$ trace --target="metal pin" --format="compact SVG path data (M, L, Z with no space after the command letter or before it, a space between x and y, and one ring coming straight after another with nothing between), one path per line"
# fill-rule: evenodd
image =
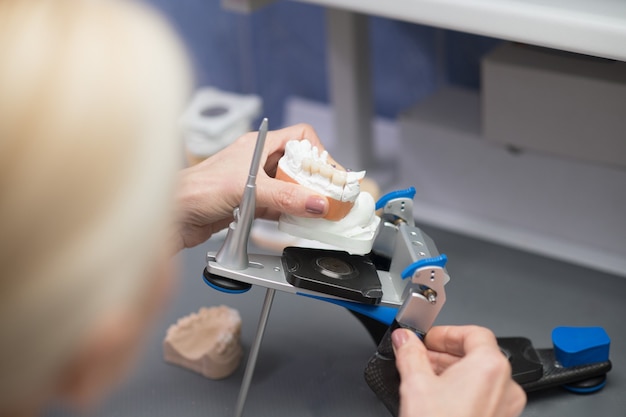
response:
M242 416L249 388L253 375L258 355L270 312L275 292L276 291L268 287L260 318L255 339L251 348L238 398L236 408L235 417L240 417Z
M435 304L437 299L437 292L430 288L427 288L423 293L424 296L427 300L429 302L432 304Z

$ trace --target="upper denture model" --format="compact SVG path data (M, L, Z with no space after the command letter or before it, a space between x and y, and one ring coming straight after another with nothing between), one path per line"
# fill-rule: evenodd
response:
M298 183L327 196L330 204L329 210L325 218L329 220L340 220L348 214L360 192L360 181L365 177L365 171L354 172L346 170L330 161L328 151L319 152L318 148L312 145L307 139L301 141L293 140L287 143L284 156L279 161L276 178L286 181Z
M360 190L360 183L365 175L365 171L354 172L345 170L331 159L326 151L321 152L307 140L293 140L287 143L284 156L279 161L276 178L287 181L298 183L328 197L329 209L325 218L305 218L282 214L279 223L279 229L292 235L315 240L333 245L354 254L362 254L370 252L380 219L375 214L375 201L371 195Z

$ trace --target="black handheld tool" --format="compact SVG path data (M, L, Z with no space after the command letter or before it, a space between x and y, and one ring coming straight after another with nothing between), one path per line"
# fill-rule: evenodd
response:
M580 394L588 394L596 392L603 388L606 383L606 375L611 369L612 365L609 359L610 339L602 327L556 327L552 333L553 348L535 349L529 339L521 337L498 338L498 342L503 353L509 358L512 367L513 379L520 384L526 392L530 392L560 386L572 392Z
M610 341L603 329L598 327L586 328L559 327L553 330L553 348L535 349L529 339L522 337L505 337L497 339L502 352L509 358L512 368L512 377L527 393L559 386L578 394L590 394L601 390L606 384L606 374L611 370L612 364L608 358ZM376 353L369 361L365 370L365 380L394 417L399 415L400 398L399 393L400 377L396 367L391 338L391 333L396 329L404 326L396 320L389 328L379 344ZM422 339L426 334L416 331L417 335Z
M394 321L387 331L378 346L376 353L371 357L367 364L364 372L364 376L367 383L380 400L387 408L393 416L399 415L399 403L400 399L399 394L400 377L395 364L395 357L392 346L391 335L394 330L401 327L397 321Z
M391 338L393 331L402 327L413 331L422 339L432 325L446 299L444 287L447 276L444 269L446 258L443 256L427 265L417 265L405 269L402 275L405 279L410 277L411 281L407 288L408 294L394 321L389 327L379 344L375 353L367 363L364 373L366 382L394 417L399 413L399 392L400 378L396 367Z

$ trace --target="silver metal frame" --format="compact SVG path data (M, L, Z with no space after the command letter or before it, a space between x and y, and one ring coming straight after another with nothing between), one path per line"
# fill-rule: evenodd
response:
M377 271L383 294L380 306L399 308L396 320L403 325L424 334L430 328L445 301L444 286L449 279L445 268L427 260L440 256L433 241L414 224L411 198L400 196L390 200L383 208L382 221L374 243L374 250L391 259L390 271ZM266 295L255 339L251 349L237 403L235 417L241 417L268 319L275 291L353 302L336 296L292 286L287 280L281 257L274 255L247 254L247 245L251 226L254 219L256 177L269 122L265 118L260 129L248 180L241 204L234 212L234 220L230 225L224 244L218 252L208 252L207 257L207 270L209 274L267 288ZM415 267L410 278L405 276L405 268L411 265Z

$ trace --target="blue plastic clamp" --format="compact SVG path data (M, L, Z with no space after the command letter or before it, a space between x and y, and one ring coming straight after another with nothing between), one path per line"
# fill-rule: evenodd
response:
M416 189L414 187L410 187L403 190L398 190L390 192L382 196L376 203L375 209L377 210L382 209L390 201L394 199L402 198L406 198L413 199L416 193Z
M445 254L441 254L440 256L429 258L419 260L414 262L404 269L401 275L402 279L406 279L412 277L416 270L425 267L437 267L444 268L447 262L447 257Z
M552 338L555 356L558 362L564 367L569 367L607 361L609 360L610 339L605 330L601 327L557 327L552 332Z

